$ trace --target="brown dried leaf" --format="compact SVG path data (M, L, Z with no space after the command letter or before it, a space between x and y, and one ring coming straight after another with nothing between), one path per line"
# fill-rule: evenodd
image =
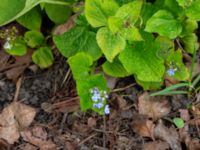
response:
M33 120L36 114L36 112L33 108L23 104L16 102L14 102L7 107L3 109L2 113L0 115L0 138L5 139L8 143L12 144L19 139L19 131L24 129L24 128L29 126Z
M200 64L199 63L195 63L192 75L192 79L193 78L200 73ZM186 63L186 65L188 69L189 71L191 67L191 63Z
M0 71L1 69L1 68L5 67L6 63L7 65L8 60L10 57L11 56L4 52L5 51L0 50Z
M141 136L145 137L149 137L153 139L154 139L153 134L154 128L155 126L153 122L147 118L147 116L136 114L135 114L133 118L132 125L132 129L133 131Z
M143 146L143 150L166 150L170 148L168 143L159 141L154 141L156 142L149 142L144 144Z
M176 150L182 150L181 145L180 143L178 134L176 130L174 129L176 128L168 128L165 126L163 124L161 120L159 120L159 122L156 126L154 130L154 134L155 138L158 138L165 141L170 145L171 149Z
M127 104L126 100L122 97L118 95L117 95L116 99L117 99L118 108L122 110L126 110L125 109L127 105Z
M37 150L38 148L28 143L26 143L23 148L23 150ZM22 148L21 147L21 149L22 149Z
M47 133L40 127L36 127L31 130L27 130L20 132L21 135L24 140L25 141L26 141L40 148L40 150L54 150L56 149L56 145L50 140L47 140Z
M5 72L7 79L9 79L15 82L16 82L19 77L24 71L27 67L28 66L23 66L25 65L21 66L20 66L12 68L9 70Z
M195 139L191 140L191 141L189 145L189 150L200 150L200 141L198 139Z
M155 120L156 120L165 116L170 112L170 106L166 97L164 96L154 97L150 97L147 92L143 93L138 99L138 106L139 114L141 114L149 116L149 117L154 119Z
M54 35L60 35L70 30L75 24L75 20L77 16L77 14L72 16L71 16L66 23L59 25L56 27L55 28L52 33Z
M97 120L95 118L91 117L89 119L88 117L87 123L90 128L92 128L96 126L96 122Z
M190 116L188 110L186 109L179 109L180 115L181 118L185 121L189 121L190 120Z

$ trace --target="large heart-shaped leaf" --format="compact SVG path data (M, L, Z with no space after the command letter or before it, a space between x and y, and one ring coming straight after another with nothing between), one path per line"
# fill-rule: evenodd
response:
M126 69L127 71L136 75L138 80L142 81L155 82L161 82L165 71L164 62L161 58L157 57L157 51L159 47L154 43L149 44L146 42L136 42L132 45L128 45L125 49L119 56L119 58L123 65Z
M154 14L147 22L145 30L149 32L155 32L163 36L170 37L168 38L173 39L175 38L181 33L182 29L181 23L169 12L165 10L160 10Z
M64 5L70 5L70 3L57 0L1 0L0 9L0 26L2 26L11 22L15 20L23 15L37 5L41 3L61 4Z
M125 39L121 37L121 36L117 34L113 34L108 28L104 27L98 30L96 40L97 38L97 42L102 51L109 62L112 62L115 57L125 48L126 44L126 43Z
M79 26L75 27L70 30L62 35L56 36L53 38L54 42L60 51L62 55L66 57L70 57L74 55L79 52L85 52L89 54L93 57L94 60L97 60L102 54L100 49L96 41L96 33L90 31L85 27L77 27Z
M115 14L119 7L115 0L86 0L85 5L85 11L86 17L88 21L93 27L97 27L104 26L107 24L107 18L110 16L116 15Z

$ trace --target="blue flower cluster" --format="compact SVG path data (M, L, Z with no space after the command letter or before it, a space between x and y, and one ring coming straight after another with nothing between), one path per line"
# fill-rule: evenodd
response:
M96 87L92 89L91 90L90 88L91 98L93 102L93 107L99 109L104 109L104 113L107 114L111 113L110 112L109 106L104 104L106 104L106 99L108 99L108 95L107 91L101 91Z

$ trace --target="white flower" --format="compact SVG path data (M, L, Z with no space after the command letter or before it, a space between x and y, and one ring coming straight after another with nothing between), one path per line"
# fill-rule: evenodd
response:
M9 41L6 41L3 46L4 49L11 49L12 47L12 46Z

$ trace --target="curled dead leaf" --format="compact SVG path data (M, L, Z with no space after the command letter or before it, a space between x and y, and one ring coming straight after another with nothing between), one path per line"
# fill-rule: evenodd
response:
M175 128L168 128L165 126L163 124L161 120L159 120L159 123L155 126L154 130L154 134L155 138L157 138L165 141L170 145L171 149L176 150L182 150L181 145L180 143L178 134Z
M152 97L148 96L150 95L146 92L141 95L140 96L138 99L138 106L139 114L147 115L149 117L154 119L155 120L156 120L165 116L170 112L170 108L171 109L167 99L165 96Z
M5 139L9 144L13 144L16 140L17 141L20 135L19 136L19 131L20 131L29 126L33 120L36 114L36 110L33 108L23 104L16 102L12 103L7 107L5 107L0 115L0 138Z
M47 133L40 127L35 127L31 130L27 130L20 132L21 135L24 141L26 141L40 148L40 150L54 150L56 149L56 145L50 140L47 139Z
M141 136L145 137L149 137L153 139L154 139L154 138L153 134L155 125L154 125L153 121L149 120L147 116L138 114L134 114L136 115L133 115L132 128L133 131Z

